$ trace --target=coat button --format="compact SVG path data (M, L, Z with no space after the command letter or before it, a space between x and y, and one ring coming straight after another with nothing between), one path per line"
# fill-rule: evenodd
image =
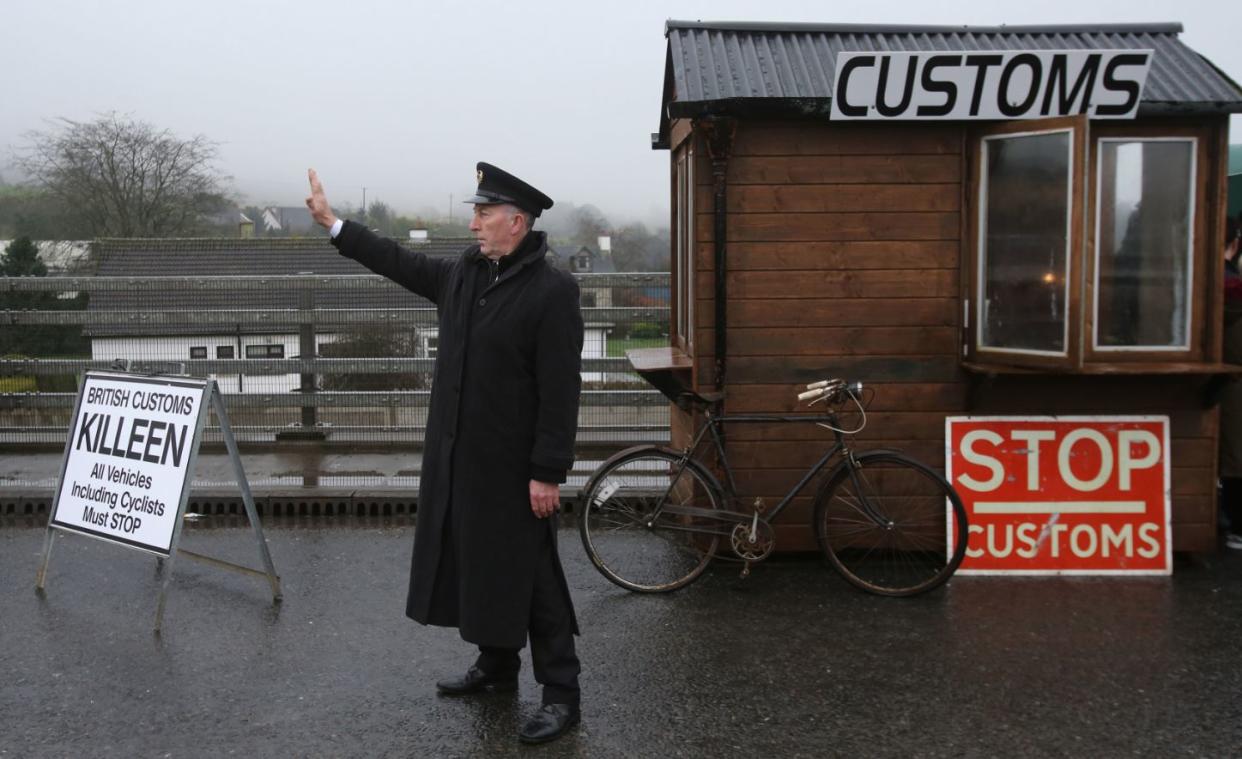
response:
M487 301L486 298L481 298L478 305L481 306L485 306Z

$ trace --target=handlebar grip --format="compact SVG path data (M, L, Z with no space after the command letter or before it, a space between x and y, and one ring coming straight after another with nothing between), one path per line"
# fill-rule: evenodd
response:
M830 380L824 380L811 383L806 386L808 390L817 390L825 387L829 384Z
M818 388L799 393L797 397L799 401L805 401L823 395L823 388Z

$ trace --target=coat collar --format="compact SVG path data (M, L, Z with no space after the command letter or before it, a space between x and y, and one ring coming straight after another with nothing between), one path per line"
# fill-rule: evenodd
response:
M548 251L546 232L532 230L518 245L514 251L499 260L500 272L498 279L491 286L495 285L510 278L522 269L531 264L543 261ZM489 259L475 246L468 256L476 265L489 265Z

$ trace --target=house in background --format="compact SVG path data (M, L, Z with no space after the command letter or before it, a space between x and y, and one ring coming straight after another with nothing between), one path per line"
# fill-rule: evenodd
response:
M239 322L233 325L198 324L194 316L205 311L298 309L304 293L275 284L265 289L213 289L152 291L99 291L92 294L88 311L167 312L185 313L185 319L157 320L136 319L130 324L88 324L82 333L91 340L92 359L180 362L197 359L275 359L300 357L298 325L269 326ZM216 278L248 275L358 275L368 273L362 266L341 256L325 237L310 238L112 239L96 242L96 275L104 277L163 276ZM350 288L343 284L317 287L311 295L315 308L428 308L412 337L420 348L415 355L434 356L435 316L432 304L391 282L376 287ZM292 391L301 385L297 373L271 376L216 376L224 392L267 393ZM418 244L428 255L454 257L473 240L445 239ZM367 331L319 327L315 338L317 350L348 335L364 335Z
M616 269L611 257L607 252L598 251L586 245L556 245L550 250L556 257L557 265L575 274L602 273L614 273Z
M592 274L615 273L615 267L610 256L597 251L585 245L561 244L549 248L548 255L556 265L575 274ZM608 340L616 325L612 322L593 320L589 311L583 311L587 335L584 345L583 357L601 358L608 356ZM612 308L614 304L612 285L592 285L589 280L579 280L582 309L603 308ZM583 372L583 381L594 382L617 379L609 374L598 372ZM633 375L625 374L628 379Z
M557 245L549 249L549 256L554 258L556 265L575 274L604 274L617 272L611 256L597 251L587 245L570 245ZM586 308L598 307L603 308L613 307L612 286L593 286L584 283L582 287L582 305Z
M37 240L36 245L38 258L48 269L49 275L72 275L90 268L91 241ZM7 248L14 240L0 240L0 254Z
M263 229L266 234L277 233L288 235L305 235L313 233L318 229L310 213L309 209L304 206L285 207L273 206L264 209L261 218Z
M274 283L264 289L170 289L166 291L101 290L92 294L88 311L135 313L137 318L120 324L98 322L84 326L83 335L90 339L92 359L110 361L121 359L145 362L181 362L199 359L275 359L300 357L298 325L212 324L196 318L201 312L298 309L306 293ZM103 277L172 276L216 279L229 276L360 275L369 273L363 266L340 255L326 237L278 238L112 239L95 242L95 275ZM314 308L422 309L413 333L399 336L413 347L408 356L435 357L438 334L434 305L391 282L361 288L330 282L309 293ZM215 377L225 393L268 393L293 391L301 385L299 374L240 376L234 374ZM467 238L400 240L402 244L432 256L454 258L475 241ZM324 346L347 338L364 340L376 334L374 326L354 329L319 326L315 336L317 355L325 354ZM605 327L593 324L587 328L583 357L606 356ZM140 314L166 312L184 313L184 318L142 318ZM408 322L392 329L408 329Z

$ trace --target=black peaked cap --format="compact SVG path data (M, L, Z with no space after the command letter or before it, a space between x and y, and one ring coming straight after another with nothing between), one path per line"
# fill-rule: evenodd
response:
M511 204L538 217L543 211L553 207L553 200L545 194L531 185L515 176L489 163L479 162L476 166L476 176L478 187L475 195L463 202L471 204Z

